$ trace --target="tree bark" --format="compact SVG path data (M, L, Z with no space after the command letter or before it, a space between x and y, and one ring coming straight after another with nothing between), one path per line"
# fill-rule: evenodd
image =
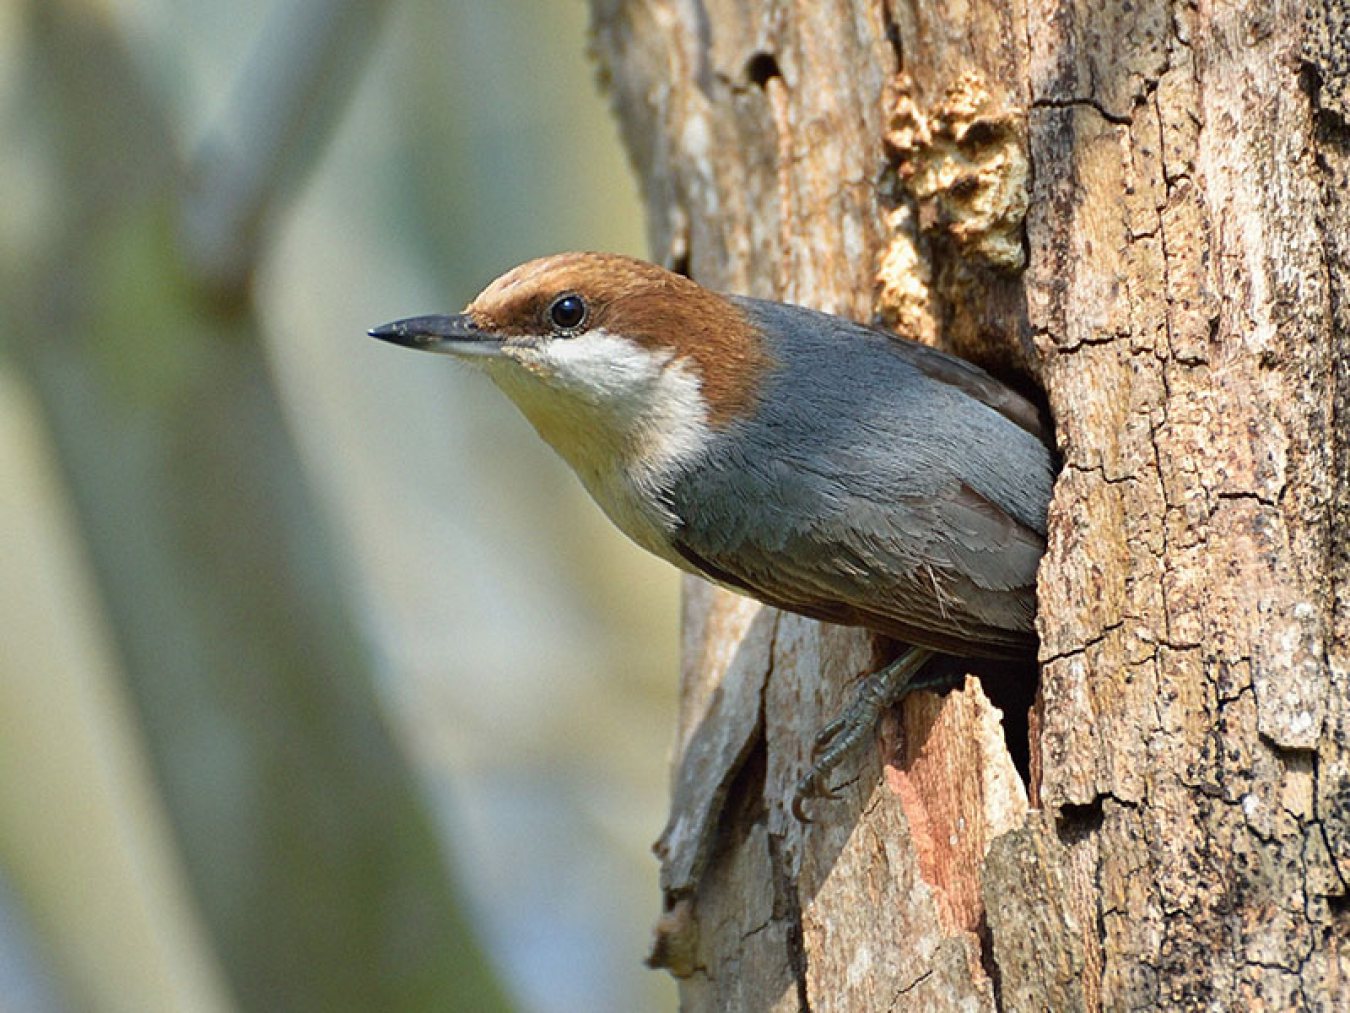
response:
M798 826L785 808L815 733L880 654L868 636L770 612L688 581L683 692L671 821L659 845L665 906L652 958L678 976L688 1008L911 1009L1334 1008L1350 968L1346 879L1350 872L1350 201L1350 22L1335 1L1265 5L1052 2L593 0L595 47L645 193L654 257L711 286L801 302L944 345L1046 395L1063 461L1039 583L1040 686L1031 710L990 704L998 680L903 702L838 802L815 807L816 824ZM1028 763L1013 759L1018 729L1029 735Z

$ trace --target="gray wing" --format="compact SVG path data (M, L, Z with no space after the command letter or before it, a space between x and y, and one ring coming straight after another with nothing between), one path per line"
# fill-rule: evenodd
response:
M754 508L755 492L725 510L681 510L687 520L674 544L695 571L768 603L826 621L868 627L913 644L959 654L1004 656L1021 654L1034 645L1035 571L1044 547L1041 536L997 510L972 491L959 486L948 494L917 500L898 499L883 504L830 492L815 496L810 518L797 510L781 510L765 521Z
M770 325L773 334L791 329L801 337L796 354L819 355L824 345L827 354L857 350L866 355L901 362L934 381L956 389L969 398L995 411L1049 448L1050 435L1037 407L1021 395L976 365L946 352L901 337L895 334L808 308L739 296L727 297L757 323ZM812 333L804 333L803 322L807 322Z
M1034 645L1035 573L1044 548L1044 517L1054 470L1050 454L1025 419L1032 406L977 368L927 348L920 353L877 332L823 316L818 330L771 349L785 369L765 388L754 420L736 424L720 435L701 464L675 483L669 497L682 524L675 546L693 569L769 603L828 621L870 627L910 643L955 653L999 656L1021 654ZM779 312L772 304L749 305L761 313Z

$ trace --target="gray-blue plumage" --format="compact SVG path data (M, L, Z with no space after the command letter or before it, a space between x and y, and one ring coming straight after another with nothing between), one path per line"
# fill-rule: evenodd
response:
M669 507L681 523L675 547L695 569L764 601L828 621L865 626L915 645L952 653L985 656L1018 656L1034 647L1035 573L1042 554L1054 468L1034 406L983 371L954 357L836 317L764 301L733 299L767 337L766 353L775 364L759 392L757 412L721 430L696 464L675 475L665 492Z

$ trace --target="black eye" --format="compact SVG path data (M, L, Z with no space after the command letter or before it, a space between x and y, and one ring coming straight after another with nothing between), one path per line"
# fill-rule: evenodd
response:
M549 309L549 318L554 327L563 331L573 331L579 328L585 320L587 313L587 307L585 301L578 295L574 293L567 293L555 299Z

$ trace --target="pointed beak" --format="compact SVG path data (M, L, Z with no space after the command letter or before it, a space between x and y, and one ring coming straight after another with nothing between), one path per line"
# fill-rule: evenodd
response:
M373 337L406 347L469 357L478 356L500 356L503 343L499 337L479 328L468 314L450 315L433 315L403 319L369 329L368 334Z

